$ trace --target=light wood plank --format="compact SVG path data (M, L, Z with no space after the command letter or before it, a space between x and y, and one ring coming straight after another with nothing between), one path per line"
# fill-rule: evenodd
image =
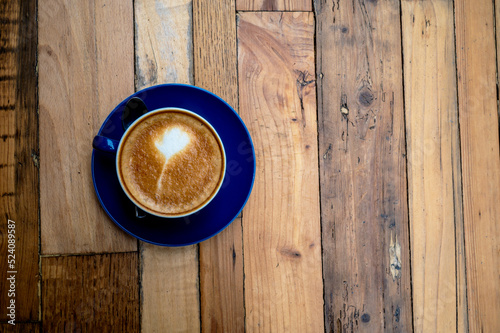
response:
M0 3L0 137L0 210L0 291L0 307L3 312L0 321L7 321L12 318L6 316L10 311L6 310L11 300L15 300L15 321L39 321L39 269L38 258L39 236L38 213L39 200L38 171L38 135L36 59L37 36L36 21L36 1L9 1ZM11 282L6 280L14 275L16 288L11 288ZM18 273L8 273L13 270ZM9 219L15 222L9 223Z
M257 168L254 189L243 214L246 326L247 331L296 332L323 332L323 310L321 268L321 247L318 175L316 101L314 73L314 15L310 13L254 13L246 12L239 15L238 30L240 112L251 133L255 145Z
M198 267L198 245L178 248L163 248L141 242L141 294L142 332L200 332L199 272ZM165 0L159 1L135 0L136 44L136 86L137 90L156 84L174 82L178 83L193 84L192 16L192 0L181 1Z
M500 289L499 285L500 267L500 171L499 136L497 105L494 21L493 1L456 0L455 5L455 15L459 106L462 164L465 246L466 251L469 327L471 332L494 332L500 330Z
M123 232L106 216L98 201L93 188L90 164L92 150L91 143L104 120L116 104L133 92L133 22L132 1L101 0L89 1L57 1L39 0L39 92L40 114L40 200L42 253L81 253L137 250L136 240Z
M141 325L143 332L200 332L200 327L198 265L198 255L197 246L193 246L177 248L164 248L153 245L141 243L141 298L142 302L141 313L142 318Z
M242 244L242 231L241 218L237 218L226 230L216 236L200 244L200 291L202 332L244 332L243 269ZM235 5L233 0L213 1L193 0L193 32L195 84L216 94L238 110L237 57L236 42L236 26Z
M312 11L312 0L236 0L236 6L237 10L242 11Z
M462 320L467 317L465 300L464 289L465 279L463 268L465 259L463 252L456 251L455 237L460 234L463 243L463 221L461 199L461 184L460 147L458 125L453 7L453 2L436 0L427 2L415 1L402 1L402 21L404 61L406 129L408 153L408 187L410 224L414 328L415 332L447 332L466 331Z
M138 253L116 253L103 255L42 257L41 261L42 269L42 320L44 332L137 332L139 328L139 300Z
M194 70L195 84L214 93L223 99L238 112L237 65L236 32L236 19L234 1L230 0L225 0L214 2L209 2L201 0L193 0L193 20Z
M495 17L496 21L495 28L496 33L497 59L497 82L498 80L498 73L500 69L500 0L495 0ZM497 93L497 107L499 123L499 129L500 127L500 95L499 97Z
M318 111L323 248L323 271L325 290L325 325L327 331L359 331L374 332L387 331L408 332L412 330L412 320L405 150L400 23L399 1L350 1L337 2L335 7L322 1L315 1L317 28Z
M242 229L241 218L237 218L226 230L214 237L200 244L200 280L201 314L202 332L244 332L245 319L243 281Z
M136 33L135 37L136 65L136 89L139 90L152 85L166 83L180 83L193 84L192 25L192 0L161 0L157 1L149 0L136 0L135 5L135 17Z

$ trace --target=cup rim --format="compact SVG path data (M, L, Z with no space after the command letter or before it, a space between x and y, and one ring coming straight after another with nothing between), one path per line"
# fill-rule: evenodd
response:
M226 155L224 145L218 133L212 125L202 116L190 110L178 107L162 107L149 111L138 118L127 128L120 139L116 154L115 168L121 188L128 198L138 207L147 213L154 216L167 219L172 218L177 218L186 217L196 213L209 204L216 196L221 188L224 181L226 171L227 163ZM164 111L180 111L188 114L200 120L211 129L211 130L215 135L222 152L222 157L223 161L221 173L222 175L216 188L208 199L200 206L193 210L186 212L188 213L170 214L162 213L152 210L136 200L127 190L122 179L119 169L120 152L124 141L123 139L127 137L128 133L143 119Z

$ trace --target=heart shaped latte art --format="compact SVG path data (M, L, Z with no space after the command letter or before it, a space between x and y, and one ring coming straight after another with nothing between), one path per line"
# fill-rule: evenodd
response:
M177 153L181 151L189 144L190 140L190 136L185 131L178 127L174 127L165 131L161 141L156 141L155 144L156 148L165 156L165 163L167 163L170 158Z
M169 159L177 153L181 151L188 145L190 141L190 137L188 133L178 127L174 127L166 130L163 135L161 140L154 143L156 147L165 157L165 162L163 166L162 171L158 180L157 185L157 194L161 189L163 176Z

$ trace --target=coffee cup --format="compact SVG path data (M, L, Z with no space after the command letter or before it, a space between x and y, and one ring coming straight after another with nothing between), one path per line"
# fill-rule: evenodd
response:
M128 127L119 141L98 135L93 139L93 148L116 155L116 170L119 182L126 196L139 208L149 214L164 218L174 218L183 217L196 213L208 204L216 196L222 185L226 168L226 157L223 143L213 126L201 116L189 110L175 107L168 107L150 111L141 116Z

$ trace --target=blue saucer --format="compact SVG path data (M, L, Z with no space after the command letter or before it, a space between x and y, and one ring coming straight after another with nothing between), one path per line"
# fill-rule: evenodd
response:
M224 144L227 161L226 173L222 187L214 199L200 211L187 217L166 219L148 215L143 218L136 218L134 205L123 192L118 180L115 165L115 155L96 150L92 153L92 173L95 190L100 203L108 215L118 226L131 235L143 241L162 246L185 246L203 241L222 231L237 217L246 203L252 189L256 169L254 148L249 132L240 117L225 101L208 91L194 86L179 84L165 84L151 87L137 92L120 103L109 115L97 134L119 141L124 132L121 121L121 117L126 101L135 96L141 98L150 110L166 107L178 107L190 110L205 118L216 130Z

